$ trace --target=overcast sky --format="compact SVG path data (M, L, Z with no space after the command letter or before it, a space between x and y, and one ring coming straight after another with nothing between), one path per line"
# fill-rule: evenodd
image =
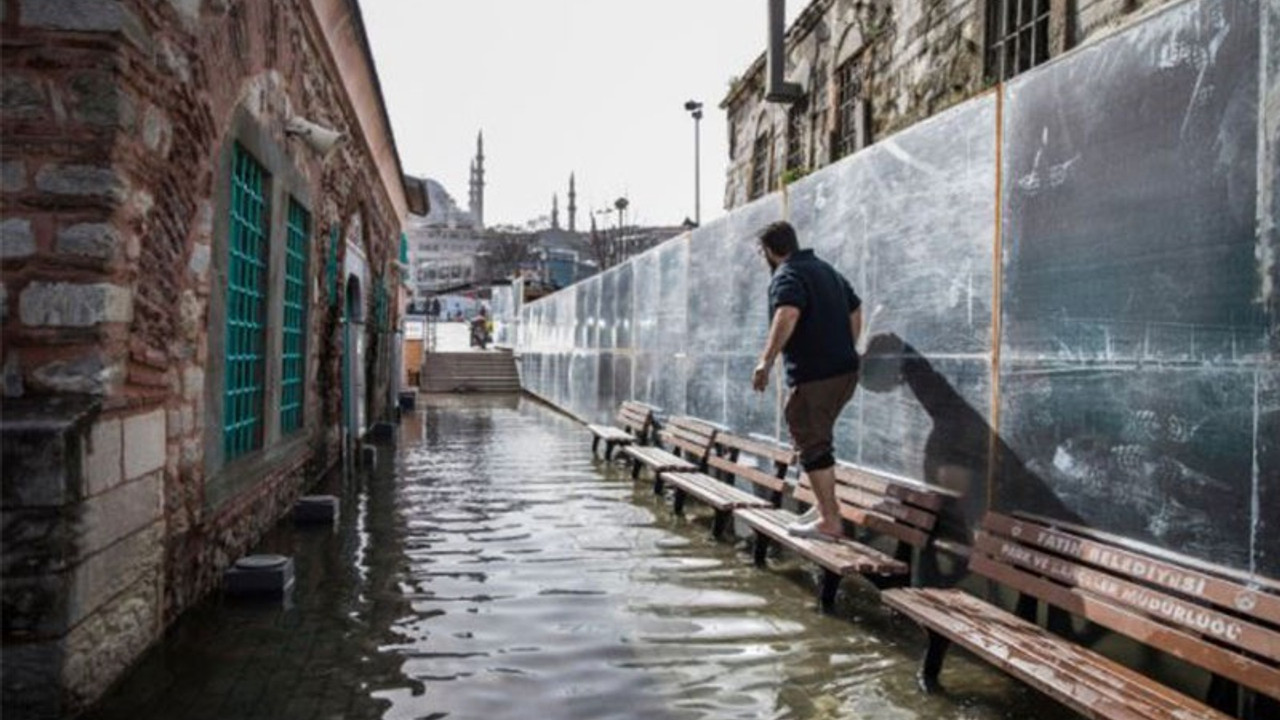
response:
M486 224L521 223L550 212L552 193L560 193L561 224L567 224L567 185L570 172L577 172L579 230L589 226L588 210L609 207L624 193L632 202L628 222L675 224L693 215L693 121L682 107L686 99L702 100L702 214L704 222L722 214L727 145L725 113L718 108L732 76L740 75L766 47L766 1L760 0L360 0L404 171L440 180L462 207L467 207L468 172L478 130L484 129L486 161ZM788 4L788 23L808 3L792 0Z

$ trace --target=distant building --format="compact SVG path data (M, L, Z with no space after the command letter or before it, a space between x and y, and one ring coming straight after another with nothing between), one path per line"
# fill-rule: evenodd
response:
M957 0L941 4L927 0L899 0L891 3L860 0L813 0L785 32L785 78L799 87L800 96L795 103L768 103L764 96L767 66L764 53L734 81L720 106L728 115L729 157L723 206L731 210L778 188L782 182L828 164L1014 76L1131 19L1137 13L1165 4L1171 0L1091 0L1075 3L1058 0ZM763 2L749 11L764 14Z
M469 209L462 210L441 183L433 179L423 179L431 209L425 217L411 217L406 228L410 291L407 299L415 309L424 309L429 298L445 290L475 282L484 271L483 261L486 256L486 240L490 235L483 226L484 182L483 135L477 136L477 151L470 168Z

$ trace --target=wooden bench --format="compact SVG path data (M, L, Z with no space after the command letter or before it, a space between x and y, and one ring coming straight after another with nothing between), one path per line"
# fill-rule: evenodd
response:
M913 548L924 548L930 541L939 511L950 491L892 478L842 463L835 467L837 497L843 519L872 532L894 538L898 544L893 556L851 538L839 541L799 538L789 535L786 528L799 518L786 510L749 508L735 511L735 516L749 525L756 533L754 557L757 566L765 567L769 542L775 542L822 566L824 572L819 591L822 609L830 612L841 580L850 575L861 575L880 588L909 583ZM803 473L793 496L799 503L816 503L807 475Z
M1279 706L1262 695L1280 700L1280 583L1255 577L1253 587L1206 564L1180 563L1169 554L1144 551L1114 538L1108 540L1021 517L988 512L977 535L969 563L969 570L1018 592L1017 608L1012 613L957 589L897 589L884 592L883 599L891 607L913 619L925 629L929 639L919 675L923 689L934 689L947 647L954 643L1090 718L1227 718L1239 705L1239 686L1260 692L1254 701L1272 706L1255 717L1280 717ZM1068 612L1211 672L1207 705L1034 624L1040 601L1058 612L1062 632L1070 631Z
M632 445L623 449L623 454L630 458L633 478L638 478L641 467L647 467L654 473L654 494L661 494L663 487L663 474L670 472L697 472L704 469L718 429L709 423L687 416L678 416L668 421L658 431L658 442L673 449L668 451L657 445L645 447Z
M787 484L785 478L788 469L795 461L795 451L772 443L721 431L715 436L714 451L707 459L707 473L671 471L663 473L663 481L674 489L674 510L682 514L686 498L692 498L711 507L715 512L712 528L713 536L720 537L734 510L742 508L770 508L780 506ZM768 499L734 485L737 478L769 493ZM757 458L759 462L772 465L771 473L745 461L744 454Z
M620 445L629 445L633 443L646 444L653 428L654 418L654 408L645 404L634 401L624 401L620 406L615 419L617 426L591 424L586 427L593 435L592 450L595 455L602 440L606 444L605 459L611 459L614 450Z

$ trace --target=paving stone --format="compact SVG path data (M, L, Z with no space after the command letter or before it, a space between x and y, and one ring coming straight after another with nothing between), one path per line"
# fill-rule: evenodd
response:
M97 422L90 431L88 441L83 454L83 469L86 495L96 495L118 485L123 480L122 467L122 424L119 419L114 418Z
M19 313L22 323L29 326L88 327L104 322L128 322L132 320L132 297L128 288L104 283L85 284L33 282L24 289L19 300Z
M68 165L50 164L44 166L37 172L36 185L39 190L54 194L78 196L104 196L121 202L125 197L125 183L114 168L89 165Z
M35 240L29 220L18 218L12 218L0 222L0 258L8 259L26 257L32 255L35 251Z
M129 480L164 467L167 446L166 425L166 414L164 410L158 409L148 413L127 418L123 420L124 452L124 477Z
M49 114L49 105L36 80L7 70L0 78L0 107L4 112L6 119L23 120L41 119Z
M105 223L84 223L70 226L60 231L57 237L57 248L59 252L111 260L115 256L120 246L119 236L114 227Z
M124 29L126 15L119 0L23 0L21 4L21 19L23 25L63 30L96 31L116 31Z
M27 185L26 174L26 164L20 160L6 160L0 163L0 191L7 192L18 192L26 189Z
M160 516L162 505L162 472L155 472L138 480L127 482L104 493L88 499L82 506L82 518L79 530L79 550L83 553L93 553L106 547L122 537L150 524Z
M96 395L104 395L110 392L124 376L124 369L119 363L113 362L97 348L79 357L52 361L36 368L32 373L32 385L38 389L56 392Z

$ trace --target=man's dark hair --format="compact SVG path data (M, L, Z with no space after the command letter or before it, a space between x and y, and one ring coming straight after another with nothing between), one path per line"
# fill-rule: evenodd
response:
M787 221L777 221L764 228L759 235L759 240L761 244L774 254L783 257L788 256L799 249L797 238L794 228Z

